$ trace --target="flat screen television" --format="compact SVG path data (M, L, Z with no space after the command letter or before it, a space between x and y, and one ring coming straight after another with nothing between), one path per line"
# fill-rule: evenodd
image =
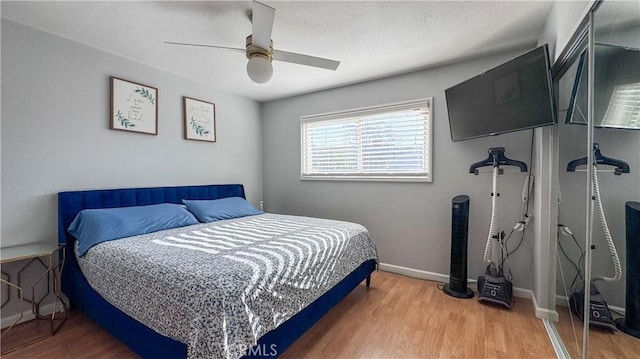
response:
M602 128L635 129L640 131L640 49L613 45L596 43L594 57L595 61L594 74L594 126ZM587 124L587 80L588 66L586 49L580 57L567 112L565 122L572 124Z
M545 44L492 69L445 90L451 135L453 142L555 124L556 114L550 68L550 63L547 44Z

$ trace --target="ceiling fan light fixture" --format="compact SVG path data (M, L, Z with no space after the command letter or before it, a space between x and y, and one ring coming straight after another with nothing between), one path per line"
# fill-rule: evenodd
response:
M273 74L273 68L269 56L265 56L261 54L256 54L251 55L247 64L247 73L249 77L253 82L261 84L266 82L270 80Z
M273 74L273 68L271 63L273 60L313 67L331 70L336 70L340 63L339 61L280 50L274 51L273 42L270 38L272 33L275 13L275 9L260 2L254 0L252 6L251 18L252 26L252 34L246 36L245 49L225 46L211 45L181 42L164 42L168 44L201 47L205 47L229 50L237 52L244 52L248 60L246 70L249 77L253 82L261 84L269 81Z

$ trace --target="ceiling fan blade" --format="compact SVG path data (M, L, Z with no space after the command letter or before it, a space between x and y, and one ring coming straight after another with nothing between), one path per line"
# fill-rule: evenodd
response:
M293 63L303 65L321 68L331 70L336 70L341 62L338 61L322 58L306 55L284 51L274 50L273 53L273 57L275 60Z
M256 1L253 2L252 23L252 45L265 49L268 49L270 44L273 25L275 12L275 9Z
M221 46L202 44L188 43L176 42L172 42L167 41L163 42L166 44L177 45L186 46L199 47L214 48L228 50L236 51L244 53L246 52L246 49L242 48L238 48Z

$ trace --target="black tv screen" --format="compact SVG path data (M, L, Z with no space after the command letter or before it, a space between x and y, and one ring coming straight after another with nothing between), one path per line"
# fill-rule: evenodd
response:
M452 142L549 125L556 124L555 105L551 78L548 48L546 44L450 88L445 91Z

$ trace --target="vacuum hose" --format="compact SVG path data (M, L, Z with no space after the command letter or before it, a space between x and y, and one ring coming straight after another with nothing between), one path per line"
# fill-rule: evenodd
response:
M497 233L496 226L497 228L497 198L499 194L498 189L498 181L499 169L498 165L493 167L492 186L492 205L490 226L487 240L484 253L484 260L488 263L492 263L492 241Z
M594 163L592 174L593 188L596 211L598 215L602 229L604 233L606 242L608 246L610 254L612 258L615 270L614 277L598 276L594 276L591 280L592 282L599 281L604 281L611 282L620 280L622 275L621 263L606 221L600 195L597 172L597 167Z

